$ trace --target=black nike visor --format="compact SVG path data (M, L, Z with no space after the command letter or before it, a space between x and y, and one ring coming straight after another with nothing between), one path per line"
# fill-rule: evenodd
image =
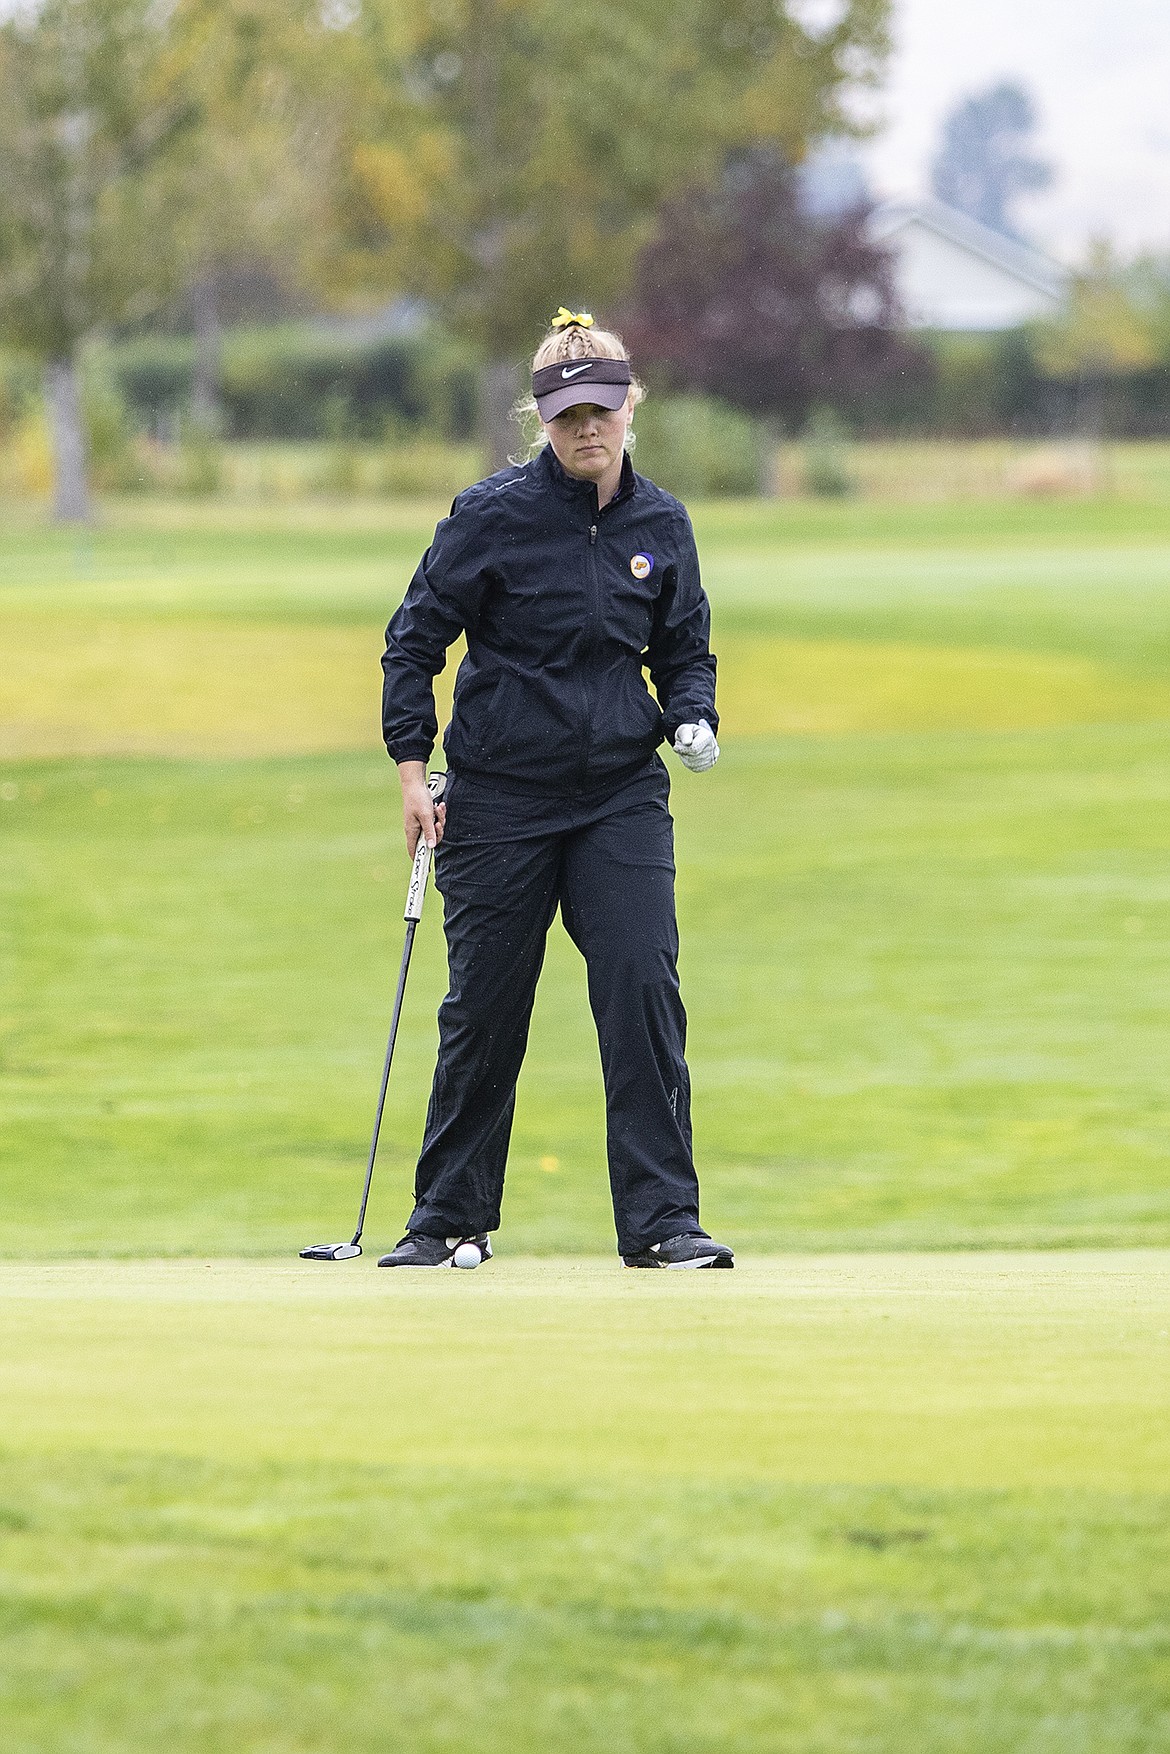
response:
M555 362L533 373L533 393L541 418L547 422L570 407L591 404L611 410L622 408L633 377L628 360L591 356Z

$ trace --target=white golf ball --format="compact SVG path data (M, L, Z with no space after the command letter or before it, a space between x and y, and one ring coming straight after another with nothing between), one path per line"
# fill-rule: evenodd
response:
M465 1269L473 1269L478 1267L483 1259L479 1246L472 1242L463 1242L455 1249L453 1257L453 1263L455 1267Z

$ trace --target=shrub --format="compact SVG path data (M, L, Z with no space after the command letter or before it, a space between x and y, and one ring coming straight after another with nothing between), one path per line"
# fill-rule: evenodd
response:
M209 497L218 493L224 484L224 449L217 435L198 422L188 419L181 423L176 487L179 491L194 497Z
M92 484L100 490L131 490L145 485L143 470L136 446L135 424L112 369L108 351L103 347L91 347L86 351L82 366L82 414L86 431L89 470Z
M9 442L31 408L38 404L41 393L41 369L29 359L0 351L0 447Z
M470 444L457 446L422 435L408 443L388 443L380 454L376 478L378 490L388 497L451 498L485 473L486 461L478 446Z
M38 498L47 496L52 487L53 467L50 437L42 404L33 403L12 423L0 456L0 491L19 497L30 495Z
M636 467L668 491L682 497L746 496L757 492L761 470L761 433L751 418L711 398L689 395L648 399L635 416L636 445L634 459Z
M829 408L815 410L807 423L802 450L803 484L810 494L820 497L844 497L856 491L857 483L848 467L845 430L839 419Z

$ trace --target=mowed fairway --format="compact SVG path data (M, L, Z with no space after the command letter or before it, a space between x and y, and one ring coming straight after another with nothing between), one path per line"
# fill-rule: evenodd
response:
M1170 932L1170 510L1120 504L930 508L718 506L697 518L721 660L724 759L709 777L675 771L680 910L697 1141L710 1222L747 1248L1145 1245L1170 1241ZM82 542L20 526L0 539L0 1023L5 1129L0 1249L132 1254L282 1252L345 1228L360 1176L398 958L406 871L394 777L377 737L380 637L438 508L221 515L143 508ZM610 1248L596 1046L578 957L555 927L514 1129L505 1241L516 1253ZM443 977L439 910L424 918L387 1119L373 1238L393 1241L401 1222L430 1079Z
M439 508L132 509L81 541L11 517L0 532L0 1737L21 1754L342 1754L342 1750L731 1754L1139 1754L1170 1747L1170 930L1170 508L1117 505L718 506L696 515L721 659L722 760L712 776L674 775L683 966L706 1219L741 1255L735 1275L623 1275L611 1253L596 1050L577 956L555 927L519 1101L499 1259L479 1273L409 1277L297 1262L300 1244L346 1234L358 1194L398 955L406 864L376 715L380 635ZM435 897L417 946L368 1235L374 1252L399 1235L427 1094L444 969Z
M9 1415L0 1475L4 1719L14 1750L333 1750L646 1751L928 1751L1141 1754L1170 1745L1167 1472L1170 1467L1170 1267L1162 1253L772 1257L724 1275L624 1275L610 1262L499 1261L479 1272L388 1278L367 1262L331 1269L284 1262L72 1262L9 1266L0 1295L0 1387Z

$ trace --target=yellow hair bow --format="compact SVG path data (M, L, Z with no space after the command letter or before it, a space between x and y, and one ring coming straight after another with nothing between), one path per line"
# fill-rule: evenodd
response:
M551 327L556 330L575 325L585 328L593 327L594 321L592 314L587 312L573 313L562 305L552 320Z

